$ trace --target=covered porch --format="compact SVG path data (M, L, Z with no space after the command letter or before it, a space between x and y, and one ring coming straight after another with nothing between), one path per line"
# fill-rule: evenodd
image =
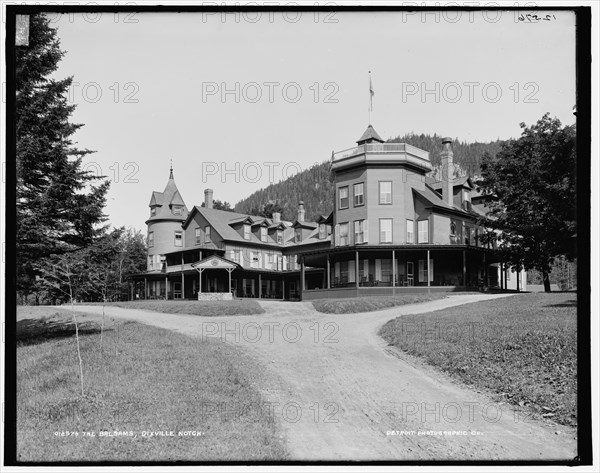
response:
M323 268L323 280L320 287L312 287L301 277L304 300L323 298L354 297L380 295L398 295L411 292L445 292L473 290L498 286L498 272L493 265L497 265L498 259L493 250L465 245L405 245L388 248L361 246L331 249L327 251L314 251L300 256L301 274L306 266Z

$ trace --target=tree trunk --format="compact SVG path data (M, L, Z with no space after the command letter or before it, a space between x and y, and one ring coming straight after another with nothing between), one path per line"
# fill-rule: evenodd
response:
M542 272L542 274L544 285L544 291L547 292L551 292L551 288L550 284L549 275L547 272Z

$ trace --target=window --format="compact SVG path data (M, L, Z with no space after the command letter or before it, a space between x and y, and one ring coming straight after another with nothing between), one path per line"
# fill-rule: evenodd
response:
M419 272L418 277L419 282L426 282L429 280L431 283L433 280L433 271L434 273L433 264L433 259L429 259L429 266L428 268L426 260L418 260L418 268Z
M153 247L154 245L154 231L153 233L152 231L148 233L148 242L147 240L148 247Z
M388 282L388 283L392 281L392 259L382 259L380 263L381 267L381 281L384 282Z
M319 239L325 239L327 235L327 231L326 226L324 223L320 223L319 226Z
M455 236L456 234L456 225L454 221L451 221L450 226L450 234L451 236Z
M277 231L277 243L280 245L284 244L283 243L283 230L279 229Z
M259 268L259 255L258 251L251 251L250 254L251 267L254 268Z
M151 216L155 216L156 214L156 207L152 207L151 210Z
M248 240L250 239L251 229L250 225L248 224L244 224L244 229L243 227L244 233L244 239Z
M263 242L267 242L267 227L264 227L264 226L260 228L260 233L262 243Z
M471 245L471 228L469 227L465 227L465 244L467 245Z
M348 193L349 191L347 186L343 187L339 187L339 209L345 209L349 207L349 198Z
M174 246L179 247L183 246L183 232L181 231L175 231L174 240Z
M407 219L406 222L406 242L409 243L414 243L414 221L411 219Z
M154 269L153 266L154 260L153 256L148 256L148 270L152 270Z
M204 242L206 243L210 243L211 241L211 227L209 226L205 226L204 231Z
M241 258L241 250L231 250L230 256L231 260L232 261L238 264L240 264Z
M181 215L182 211L181 207L179 206L173 206L172 211L173 214L176 215Z
M273 269L274 256L272 253L268 253L267 256L267 264L266 268L269 269Z
M422 220L418 221L418 243L428 243L429 224L429 220Z
M470 191L466 189L463 189L462 194L463 202L470 202Z
M364 220L359 220L361 221L355 221L354 224L354 240L355 244L360 244L364 243Z
M302 231L299 227L295 229L295 242L297 243L301 242L302 238Z
M356 183L358 184L354 184L354 206L360 206L364 205L364 183Z
M196 245L200 245L202 243L201 234L201 230L198 226L195 230L195 243Z
M341 246L344 246L349 245L349 224L347 223L343 223L339 225L339 241Z
M392 243L392 219L379 219L380 231L380 243Z
M392 181L379 181L379 204L392 204Z

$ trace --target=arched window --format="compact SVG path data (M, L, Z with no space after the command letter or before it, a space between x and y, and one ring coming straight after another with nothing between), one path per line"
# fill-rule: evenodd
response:
M450 233L451 235L455 235L456 233L456 226L455 222L451 221L450 226Z

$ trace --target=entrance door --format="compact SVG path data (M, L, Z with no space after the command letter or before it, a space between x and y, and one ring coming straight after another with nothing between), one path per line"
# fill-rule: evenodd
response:
M407 273L407 285L410 286L414 286L414 263L412 262L408 262L406 263Z
M181 299L182 297L182 289L181 282L174 282L173 285L173 298L176 299Z

